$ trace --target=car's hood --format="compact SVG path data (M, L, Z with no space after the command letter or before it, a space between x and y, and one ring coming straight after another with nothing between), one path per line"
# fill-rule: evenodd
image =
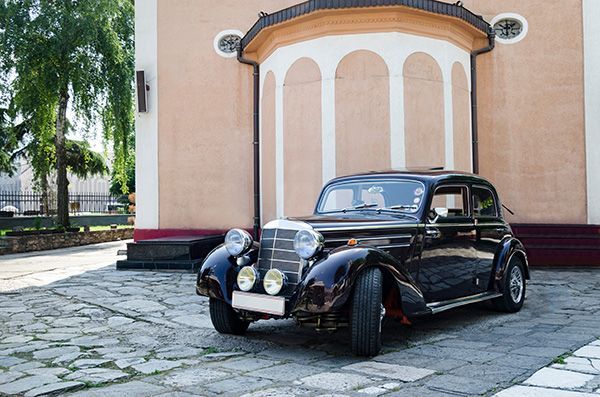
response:
M316 230L321 230L326 231L336 229L355 229L386 227L397 227L414 225L418 222L416 218L410 216L394 215L383 213L379 214L374 211L361 211L359 212L339 213L328 215L314 215L302 217L288 218L289 221L302 222L309 225Z

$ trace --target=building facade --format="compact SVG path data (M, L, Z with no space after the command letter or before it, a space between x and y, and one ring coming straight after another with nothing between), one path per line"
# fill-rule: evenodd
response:
M252 228L254 214L253 112L254 91L253 66L238 61L236 47L240 45L243 58L258 65L259 208L261 225L274 218L310 214L322 184L337 176L361 171L429 167L478 172L496 185L503 201L514 213L507 219L514 224L600 225L600 48L595 41L600 35L600 0L561 0L532 1L465 0L454 5L431 0L376 0L336 1L260 0L204 2L193 0L136 0L136 68L146 73L148 111L137 115L137 204L136 239L189 234L216 234L233 227Z

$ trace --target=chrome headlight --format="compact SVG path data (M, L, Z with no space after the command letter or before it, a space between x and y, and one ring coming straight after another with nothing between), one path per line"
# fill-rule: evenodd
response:
M246 292L251 290L254 286L258 277L257 271L251 266L244 266L239 272L237 276L237 283L240 290Z
M286 282L286 277L280 270L276 269L271 269L265 274L263 282L263 286L266 292L270 295L277 295L282 289Z
M230 255L235 256L239 256L247 252L252 246L253 240L249 233L241 229L232 229L227 232L225 238L225 244L226 248Z
M295 236L293 245L296 252L300 257L307 260L313 257L321 251L323 247L324 241L323 236L319 233L313 230L306 229L298 231Z

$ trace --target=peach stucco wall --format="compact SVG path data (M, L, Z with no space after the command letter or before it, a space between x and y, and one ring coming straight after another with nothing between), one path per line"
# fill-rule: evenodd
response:
M529 32L521 42L509 45L497 44L492 53L481 55L478 60L480 173L495 183L504 202L517 213L508 219L513 222L586 223L586 187L583 98L582 13L580 1L464 0L464 5L489 21L500 12L519 12L529 22ZM226 29L249 30L260 10L270 12L295 4L300 0L223 0L206 6L197 0L158 0L158 131L159 227L182 229L224 229L234 226L250 227L252 223L252 68L217 55L212 47L215 34ZM390 168L390 113L390 90L387 64L376 53L359 51L346 56L338 65L335 80L335 170L337 175L369 170ZM283 108L284 214L295 215L312 209L314 198L322 181L321 156L321 95L320 70L311 61L302 60L288 74L284 87ZM445 164L444 86L440 66L426 53L411 54L404 66L404 140L407 166L433 166ZM271 74L263 83L262 112L262 183L263 223L276 215L275 80ZM454 64L451 89L454 168L470 170L470 105L466 71ZM298 181L299 163L311 162L304 181Z
M283 103L284 116L283 120L284 166L284 213L288 215L305 215L313 213L315 202L322 186L322 142L321 101L321 73L317 64L308 58L301 58L291 66L285 77Z
M248 30L252 25L259 10L270 12L295 3L295 0L276 0L211 1L210 6L199 0L158 0L157 36L159 96L158 102L159 220L159 228L196 229L224 229L234 226L248 227L252 225L252 70L250 66L241 65L234 59L223 58L216 54L213 47L214 37L221 31L228 29Z
M580 1L549 0L539 1L505 0L501 2L489 0L464 0L465 6L476 10L489 20L500 12L515 12L525 16L529 25L528 35L516 44L498 44L492 53L481 56L478 62L480 172L496 184L504 201L517 214L510 221L552 223L586 223L586 193L583 78L582 10Z
M407 167L436 167L445 165L444 95L442 73L438 64L430 55L423 53L414 53L405 61L403 73L404 79L404 94L405 140L406 162Z
M336 156L336 174L341 175L365 171L390 169L390 151L388 146L390 141L389 94L389 87L388 68L380 56L372 52L360 50L349 54L341 60L337 68L335 84Z
M275 96L275 92L276 86L274 74L270 71L264 79L261 112L262 133L261 140L261 152L262 170L261 174L262 208L262 224L276 218L276 148L275 125L275 111L276 107Z
M471 147L472 141L471 136L470 103L470 93L468 84L468 80L463 67L460 63L454 63L452 70L452 94L453 116L453 139L454 161L454 169L462 171L472 172Z

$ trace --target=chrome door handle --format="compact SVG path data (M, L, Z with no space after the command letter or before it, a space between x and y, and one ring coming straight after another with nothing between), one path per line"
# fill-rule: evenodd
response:
M426 229L426 237L434 239L440 238L441 236L441 232L437 229Z

